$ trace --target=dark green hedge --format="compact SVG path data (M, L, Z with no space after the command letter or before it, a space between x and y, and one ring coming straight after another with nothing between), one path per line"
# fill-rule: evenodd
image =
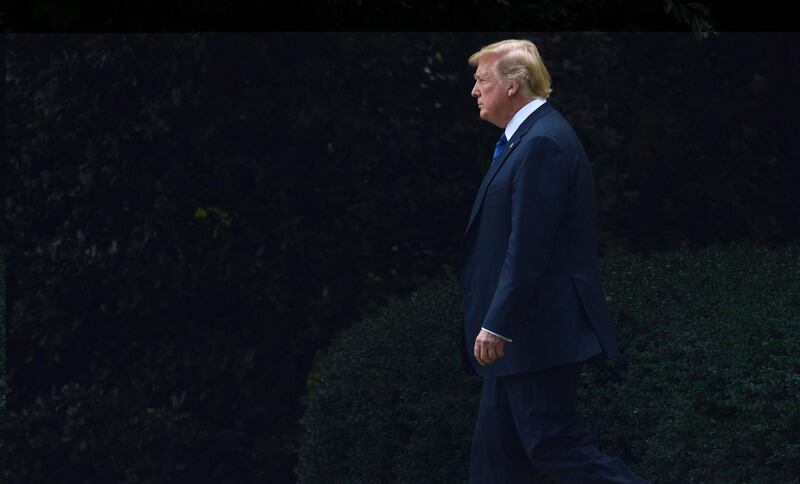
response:
M479 388L479 382L459 372L456 346L459 335L457 324L461 319L457 290L450 276L445 283L433 282L403 301L394 297L383 311L343 331L317 363L308 380L310 394L301 424L306 432L299 448L298 482L461 482L454 476L461 476L467 471L474 407L468 403Z
M800 249L797 245L772 248L735 245L646 255L608 257L602 263L606 291L611 303L623 356L584 369L580 391L580 408L605 452L621 456L642 475L659 483L716 482L797 482L800 471L800 342ZM465 482L468 470L469 447L479 399L480 379L465 376L459 368L458 338L462 315L455 277L429 283L405 301L393 300L383 311L342 332L315 365L309 377L297 471L299 482L432 482Z

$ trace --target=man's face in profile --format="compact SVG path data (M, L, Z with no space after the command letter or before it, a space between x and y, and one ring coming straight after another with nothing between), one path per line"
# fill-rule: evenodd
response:
M501 128L505 128L503 112L507 109L506 103L508 99L505 92L505 87L498 78L493 68L494 65L497 60L497 56L486 56L479 61L474 77L476 81L472 90L471 95L477 99L478 106L480 110L480 118L493 124Z

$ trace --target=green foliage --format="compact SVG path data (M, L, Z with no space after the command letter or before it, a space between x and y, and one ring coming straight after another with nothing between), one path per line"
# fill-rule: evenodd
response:
M314 352L332 333L387 296L413 288L455 255L441 249L456 244L463 221L435 208L458 201L466 207L471 170L427 163L423 150L440 157L449 147L425 136L423 121L442 124L439 136L457 140L467 121L453 124L439 108L461 92L438 87L456 80L431 76L413 62L443 63L424 35L404 45L401 34L381 34L372 42L358 42L357 35L321 34L318 49L307 50L303 36L265 34L261 36L206 37L201 35L13 35L10 40L8 71L10 173L16 188L9 199L11 293L9 345L15 348L8 376L9 411L0 445L2 479L25 482L30 475L58 481L65 473L82 482L119 481L130 474L146 481L270 478L291 481L290 442L299 413L298 399ZM425 82L443 92L438 98L424 90L404 98L387 98L383 90L363 91L364 81L376 86L389 75L402 84ZM394 45L400 60L383 55L386 44ZM295 74L319 70L317 77ZM370 122L380 114L386 123Z
M800 342L800 245L769 248L737 245L605 258L602 263L606 291L611 303L623 356L584 368L578 403L605 452L621 456L641 475L666 483L798 482L800 467L800 408L795 404L800 396ZM341 332L316 364L309 378L297 472L300 482L464 482L468 471L469 447L479 398L480 382L463 374L459 366L459 327L463 319L454 276L426 285L405 300L393 300L379 313Z
M736 244L729 247L614 258L604 262L607 292L611 296L625 356L620 368L609 365L588 374L582 395L585 410L610 450L635 455L644 474L671 482L746 482L750 483L797 482L800 470L800 409L796 404L800 391L800 249L797 245L771 248Z
M432 281L403 301L393 297L382 311L343 331L320 358L309 378L305 414L300 423L306 432L299 448L299 482L339 482L343 483L394 482L459 482L467 469L472 422L476 410L470 405L465 405L479 388L477 381L461 373L458 356L459 331L450 324L461 320L462 314L454 276L450 275L442 282Z
M800 128L800 118L785 117L763 106L775 106L790 102L783 93L800 90L800 63L797 56L789 60L779 60L779 50L768 46L790 41L783 33L758 35L725 33L701 41L688 34L662 33L626 33L603 36L577 34L583 41L568 37L555 44L560 48L570 44L574 48L559 50L553 58L571 60L554 73L553 102L560 103L582 137L592 161L597 185L598 211L601 246L611 251L621 248L636 251L684 246L698 247L733 240L747 240L754 243L789 242L800 236L800 195L790 187L800 165L797 152L791 147L794 131ZM602 52L600 59L589 59L590 51ZM541 43L552 44L551 37ZM573 97L573 93L592 93Z

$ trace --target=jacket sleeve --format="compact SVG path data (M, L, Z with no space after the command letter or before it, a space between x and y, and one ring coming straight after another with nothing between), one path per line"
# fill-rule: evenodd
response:
M511 231L497 287L482 326L490 331L513 338L519 329L519 324L525 319L528 308L536 291L536 287L550 259L554 241L569 190L570 168L564 152L558 142L553 138L540 136L532 139L513 177L511 192Z

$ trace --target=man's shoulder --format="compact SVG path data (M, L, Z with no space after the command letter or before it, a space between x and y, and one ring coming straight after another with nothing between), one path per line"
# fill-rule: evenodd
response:
M568 125L570 124L566 118L558 108L549 102L542 106L542 107L546 106L550 107L541 115L540 120L545 122L545 124L550 123L565 123Z
M561 139L565 136L570 136L574 135L574 130L571 124L561 112L553 106L551 109L541 115L530 127L527 134L530 138L539 137L550 137L556 139Z

